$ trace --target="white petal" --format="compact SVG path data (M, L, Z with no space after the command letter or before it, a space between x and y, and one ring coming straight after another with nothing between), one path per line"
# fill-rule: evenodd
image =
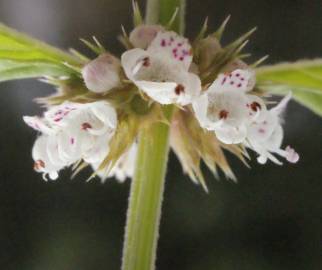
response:
M60 132L57 136L58 150L60 159L69 164L76 162L82 158L82 148L85 144L82 139L82 137L72 132L70 128L64 132Z
M48 125L48 123L42 119L36 116L35 117L25 116L24 115L23 119L26 124L35 130L41 132L45 134L50 134L54 132L52 128Z
M136 48L136 49L129 50L123 53L121 57L121 63L127 77L131 80L133 80L135 75L139 70L142 66L142 60L147 57L149 57L149 54L145 51L141 49Z
M64 102L63 104L56 106L51 107L49 110L44 113L44 119L53 127L62 127L66 126L68 122L74 115L78 113L81 108L85 105L76 103L69 102Z
M207 94L203 94L196 98L192 104L195 115L201 126L205 128L209 126L211 123L208 119L207 115L208 105L208 98Z
M247 100L246 94L242 93L230 91L224 92L214 93L207 91L209 100L208 113L208 118L215 120L223 120L227 124L234 126L238 126L247 121L248 117ZM224 112L226 112L226 116L224 118L222 114Z
M274 130L268 139L266 140L264 144L266 148L267 149L272 152L273 152L280 148L282 144L284 134L282 126L279 124L277 124Z
M91 164L94 163L100 163L107 157L109 150L109 144L110 138L111 138L109 134L105 134L105 135L98 137L96 137L94 141L92 146L86 151L83 152L83 158L86 162Z
M170 104L175 103L184 106L188 104L192 103L193 100L199 96L201 89L201 82L198 76L194 74L190 73L186 73L184 77L187 78L182 83L172 82L163 82L141 81L136 81L137 86L143 91L151 98L156 101L162 104Z
M174 102L184 106L185 105L192 103L197 97L199 97L201 90L201 82L200 77L192 73L187 73L187 78L186 82L183 82L182 84L185 88L183 92L178 95L177 93L177 100L178 101Z
M268 140L274 131L276 127L278 124L278 118L273 114L269 111L268 111L262 114L260 121L251 123L248 129L248 134L247 136L251 143L258 142L264 142Z
M115 129L116 129L117 123L117 114L115 109L108 103L104 101L101 101L92 103L91 109L96 117L105 124L108 128Z
M192 61L192 53L191 46L188 40L174 32L158 32L156 37L148 48L147 51L152 55L156 54L162 56L160 57L165 57L180 64L188 71Z
M267 110L266 106L264 102L260 97L253 95L247 95L247 100L248 98L247 105L248 113L249 117L249 121L252 122L252 121L259 122L264 121L266 116Z
M141 81L136 81L136 83L140 89L146 93L149 97L158 102L162 104L172 104L178 98L175 92L175 88L176 88L178 84L173 82L161 82Z
M285 110L289 101L290 101L292 97L292 93L290 91L277 105L270 110L270 111L276 115L281 115Z
M58 171L62 169L63 169L64 165L56 165L52 163L48 155L47 149L48 137L48 136L43 135L39 137L38 137L33 147L32 152L32 156L35 162L35 163L34 167L37 172L42 172L45 174L49 174L50 178L53 178L50 176L56 176Z
M53 165L62 167L66 166L66 162L61 159L58 148L57 136L49 136L47 139L47 147L46 152L47 150L48 157L50 161Z
M226 144L238 144L244 142L245 139L247 134L247 130L245 126L243 125L237 127L225 125L221 127L216 129L215 130L216 135L219 140Z
M227 91L242 92L244 93L250 90L250 83L254 76L253 72L249 70L248 70L237 69L232 72L227 74L219 74L217 78L209 88L209 91L214 92Z
M193 103L193 107L195 111L197 119L199 120L201 126L209 130L214 130L223 126L230 127L234 130L238 128L246 123L248 118L247 99L245 94L237 92L230 91L222 92L217 92L207 91Z

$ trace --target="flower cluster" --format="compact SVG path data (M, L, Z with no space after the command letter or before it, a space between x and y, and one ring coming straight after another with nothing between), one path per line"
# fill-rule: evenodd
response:
M204 184L202 174L199 168L202 159L215 174L219 166L229 178L235 178L224 156L223 149L230 151L243 161L248 157L247 148L257 153L259 163L263 164L270 160L277 164L282 164L276 154L292 163L298 162L299 156L290 146L282 148L283 135L282 122L282 114L291 98L291 94L282 99L276 106L268 109L265 94L256 86L256 75L252 67L247 65L242 59L241 51L250 32L225 47L221 46L220 41L224 26L214 33L206 35L206 26L202 29L199 35L193 42L166 27L141 23L128 35L124 32L122 40L127 49L119 59L106 51L95 38L95 44L86 42L99 56L93 60L85 60L78 77L61 80L54 78L46 78L47 82L54 83L59 86L58 94L45 99L48 108L43 117L23 117L26 123L41 134L36 141L33 150L34 167L36 171L44 173L44 178L56 179L60 170L73 164L76 171L89 164L98 176L104 179L114 176L121 181L133 176L136 152L136 140L139 129L158 121L164 121L171 126L171 145L182 163L184 169L194 181ZM163 115L163 107L171 105L175 108L172 118L168 119Z
M97 169L99 165L104 159L109 151L108 143L114 134L117 124L117 115L114 108L104 101L92 102L94 103L83 104L67 102L51 108L45 113L43 118L25 116L24 120L30 127L42 133L35 142L32 155L35 162L34 167L36 171L44 173L44 179L47 175L52 179L58 178L58 171L79 161L83 160ZM116 168L114 173L118 174Z

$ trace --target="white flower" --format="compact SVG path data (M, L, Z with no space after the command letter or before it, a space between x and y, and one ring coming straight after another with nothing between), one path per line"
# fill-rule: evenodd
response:
M115 177L118 181L123 182L128 178L132 178L134 174L135 165L137 152L137 143L134 143L128 151L124 153L116 163L114 167L110 170L107 168L97 171L100 165L104 159L103 160L102 158L100 162L91 163L92 167L96 172L99 177L104 181L108 178Z
M296 163L299 159L299 155L289 146L286 147L285 150L281 149L283 138L283 130L281 124L281 120L280 116L286 107L288 102L291 98L291 94L287 95L289 96L284 97L280 103L269 111L263 112L260 118L255 120L248 128L247 141L246 146L257 152L259 155L258 159L257 159L259 163L264 164L266 163L268 159L269 159L275 163L281 165L282 163L273 155L274 153L286 158L286 160L292 163Z
M158 32L165 30L162 26L158 25L138 25L131 33L130 32L129 39L133 46L137 48L146 49L151 43L156 36L157 36Z
M258 117L261 111L265 110L265 104L260 98L252 95L248 95L247 92L251 90L253 86L254 74L252 71L238 69L228 74L220 74L216 80L212 84L207 91L193 102L193 108L197 119L202 127L215 132L218 139L227 144L235 144L243 142L245 140L247 133L247 126L251 120Z
M87 88L91 91L97 93L103 93L108 91L120 85L120 79L119 75L120 71L120 61L112 55L106 53L101 55L84 66L82 70L82 75Z
M82 104L66 102L61 105L53 107L44 113L44 118L34 117L24 117L25 122L34 129L43 133L42 137L46 138L46 142L42 142L43 149L35 152L41 154L45 160L48 156L51 163L46 162L40 157L34 157L35 162L40 164L46 164L40 167L39 171L50 174L51 170L47 169L47 163L55 165L58 172L60 168L68 166L82 159L88 163L98 162L107 156L109 149L108 142L114 134L117 124L117 115L114 108L104 101L100 101L91 103ZM38 143L34 147L39 150Z
M162 104L169 104L176 103L182 105L186 105L192 102L195 97L199 96L201 88L201 83L198 76L188 71L192 61L192 56L191 47L188 40L178 35L174 32L158 32L157 36L153 40L146 50L136 48L123 53L121 59L122 65L127 76L133 82L152 99Z

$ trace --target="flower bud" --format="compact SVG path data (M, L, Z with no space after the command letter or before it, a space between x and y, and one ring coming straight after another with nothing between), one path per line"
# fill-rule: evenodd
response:
M216 37L209 36L208 37L199 41L197 45L197 49L196 50L198 55L199 61L199 69L202 71L206 69L210 66L216 55L222 49L218 39L214 38Z
M93 60L86 65L84 67L82 71L82 75L87 88L91 91L97 93L101 93L106 92L115 87L119 86L120 82L119 72L120 70L120 64L118 59L113 56L109 54L102 54L97 58Z
M163 30L163 27L158 25L141 25L137 27L130 33L130 34L129 38L134 47L145 49L149 46L152 41L156 36L158 32Z

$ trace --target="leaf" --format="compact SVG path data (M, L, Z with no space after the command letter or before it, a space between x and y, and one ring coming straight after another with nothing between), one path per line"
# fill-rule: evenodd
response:
M293 63L285 63L269 66L264 66L256 69L258 88L268 91L274 94L285 95L290 91L292 91L294 98L301 104L307 107L317 114L322 116L322 59L316 59L314 60L304 60Z
M75 70L67 66L81 67L82 61L70 54L64 52L47 44L20 33L0 23L0 82L9 80L47 76L55 77L66 76L70 76L75 73Z

